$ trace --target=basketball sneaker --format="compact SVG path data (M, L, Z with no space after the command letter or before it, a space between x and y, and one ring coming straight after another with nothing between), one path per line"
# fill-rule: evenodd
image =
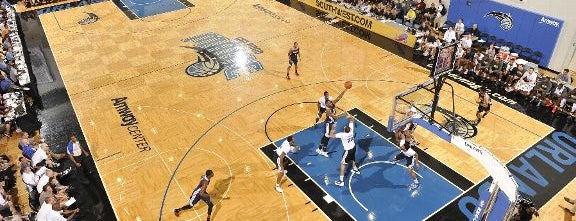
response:
M353 169L355 168L351 169L351 173L353 173L357 175L360 175L360 171L357 169Z
M179 209L174 209L173 211L175 216L178 217L179 217L180 213Z
M419 188L417 187L421 184L417 183L414 182L410 184L409 187L409 191L411 191L417 188Z
M336 182L335 180L335 185L342 187L344 186L344 182L342 181L337 180Z
M320 155L325 157L329 157L327 152L323 151L319 149L316 149L316 152Z
M283 193L283 189L278 185L276 185L275 188L276 191L280 193Z

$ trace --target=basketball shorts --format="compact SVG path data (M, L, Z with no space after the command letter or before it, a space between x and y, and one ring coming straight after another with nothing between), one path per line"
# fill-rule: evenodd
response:
M400 160L405 159L406 161L406 167L410 168L414 168L413 167L415 163L415 159L412 155L412 157L408 157L402 153L398 154L395 158L395 160Z
M479 105L478 108L478 112L485 112L490 111L490 107L491 105L486 106L486 107Z
M294 57L290 57L289 60L289 64L290 66L294 65L297 65L298 61L298 59Z
M355 161L355 157L356 147L353 148L349 150L345 150L343 154L341 163L343 164L347 164L353 162L351 161Z
M200 195L201 194L195 192L191 197L189 201L189 205L192 206L193 206L200 200L202 200L208 204L212 201L211 200L209 196L204 197Z

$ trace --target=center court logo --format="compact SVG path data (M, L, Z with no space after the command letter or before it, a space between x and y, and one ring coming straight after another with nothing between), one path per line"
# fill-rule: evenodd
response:
M214 75L223 71L227 80L235 79L243 73L254 73L264 69L262 65L254 55L264 53L261 49L246 39L241 37L231 39L216 33L211 32L186 38L181 41L186 42L191 42L195 44L194 46L182 46L196 51L198 57L197 61L186 68L186 73L193 77L206 77Z

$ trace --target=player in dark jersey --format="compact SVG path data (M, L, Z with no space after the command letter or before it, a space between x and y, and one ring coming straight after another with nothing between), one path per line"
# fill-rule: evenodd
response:
M317 153L325 157L329 157L328 154L327 147L330 137L330 133L334 127L336 122L336 103L342 98L344 94L348 89L345 88L335 100L326 100L326 112L325 126L322 139L319 146L316 150Z
M298 63L298 59L301 59L301 56L299 50L298 43L296 42L295 41L293 47L289 50L288 55L289 61L289 65L287 69L287 73L286 78L289 79L290 79L289 73L292 66L293 64L295 68L295 75L299 76L298 72L298 68L297 63Z
M174 209L174 213L177 217L179 216L181 211L191 209L199 200L203 200L208 206L208 212L207 221L209 221L211 216L212 210L214 205L211 201L210 196L206 191L211 179L214 175L213 171L211 170L206 170L205 175L201 177L200 183L198 185L194 190L192 196L190 197L189 204L185 205L180 208Z
M472 123L477 124L479 124L484 117L489 113L491 105L491 99L486 90L483 86L479 92L479 99L478 97L477 103L479 104L478 109L476 116L477 118L475 122Z

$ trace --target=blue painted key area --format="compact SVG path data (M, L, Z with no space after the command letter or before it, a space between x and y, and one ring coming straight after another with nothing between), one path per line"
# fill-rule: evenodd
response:
M306 174L318 184L328 196L332 198L351 216L357 220L422 220L436 211L463 192L463 191L422 163L417 172L420 177L421 185L414 190L408 190L412 180L405 167L406 163L403 159L397 165L391 162L400 151L396 146L360 122L356 121L355 125L356 159L361 171L360 175L351 175L350 168L347 169L344 188L334 185L334 181L338 180L340 163L344 151L341 142L338 138L331 139L328 146L329 158L317 155L315 151L319 144L322 137L324 125L320 124L315 127L308 128L295 134L296 142L302 149L296 153L290 153L289 158ZM342 116L337 122L336 132L341 132L348 119ZM284 138L273 143L279 147Z
M120 0L121 3L131 11L139 18L142 18L159 14L177 10L182 9L188 7L184 5L184 4L177 0Z

